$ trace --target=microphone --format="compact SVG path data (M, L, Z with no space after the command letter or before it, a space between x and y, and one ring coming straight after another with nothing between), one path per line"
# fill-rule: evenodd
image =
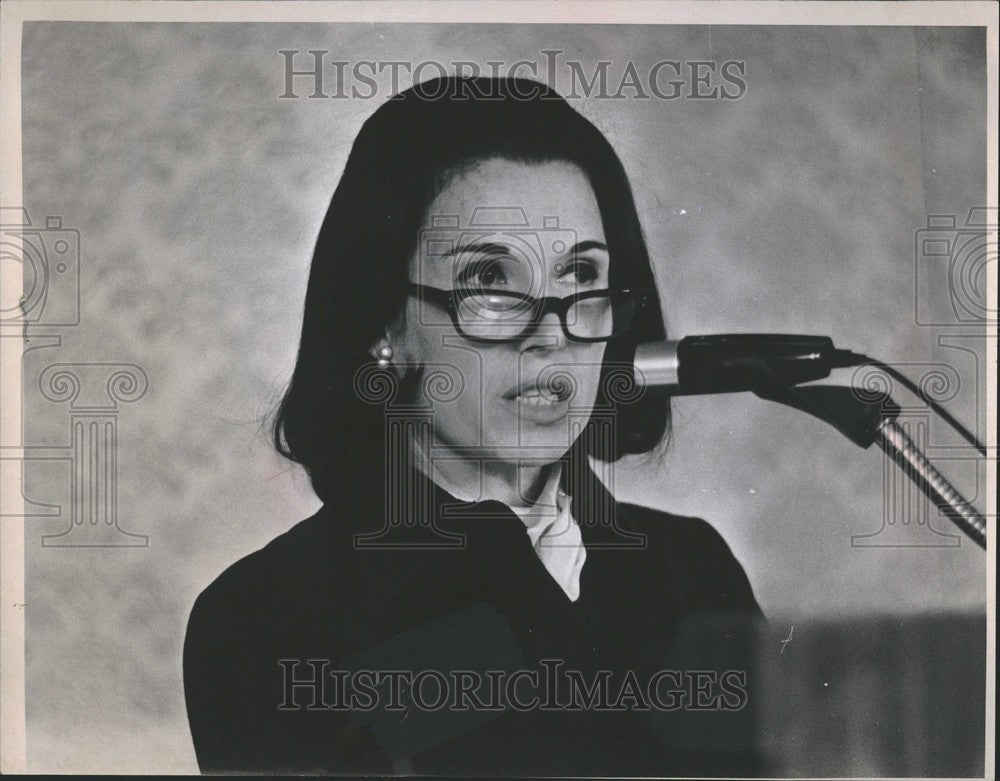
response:
M867 360L865 356L835 347L830 337L823 336L776 334L719 334L690 336L680 340L641 344L636 349L634 357L634 378L639 387L664 386L670 389L672 395L691 395L751 391L759 387L779 384L792 385L828 377L832 369L860 365Z

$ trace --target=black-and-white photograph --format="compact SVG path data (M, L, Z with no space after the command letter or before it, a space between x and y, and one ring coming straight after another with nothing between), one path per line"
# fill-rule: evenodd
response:
M471 777L994 778L997 470L997 15L992 3L524 2L12 2L0 9L0 297L2 624L0 767L5 773L284 774Z

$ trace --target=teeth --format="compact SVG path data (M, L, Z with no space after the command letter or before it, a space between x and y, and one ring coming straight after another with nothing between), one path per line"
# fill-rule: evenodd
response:
M544 392L537 388L531 388L525 390L516 397L522 403L533 406L543 406L557 404L560 400L558 396Z

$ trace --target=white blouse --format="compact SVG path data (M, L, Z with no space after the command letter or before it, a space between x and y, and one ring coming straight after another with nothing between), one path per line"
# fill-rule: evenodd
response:
M550 477L534 505L522 507L510 506L511 510L520 517L535 550L543 564L571 601L577 601L580 593L579 579L586 557L586 552L579 525L572 516L570 507L572 499L558 486L561 473L561 464Z
M560 463L552 472L536 502L529 506L508 506L523 522L534 549L546 569L570 599L575 602L580 596L580 574L587 556L579 525L572 516L570 507L572 498L559 487L562 467ZM482 497L472 497L443 478L437 470L425 468L428 463L415 451L417 466L435 482L458 499L470 502L480 501Z

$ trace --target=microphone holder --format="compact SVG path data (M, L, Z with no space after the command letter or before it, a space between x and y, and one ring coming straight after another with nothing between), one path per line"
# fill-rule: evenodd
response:
M808 413L830 424L865 450L876 442L890 456L945 515L982 548L986 549L987 521L930 462L896 420L901 408L887 397L872 401L863 400L854 389L840 386L818 385L795 387L764 379L759 374L753 390L758 397L786 405Z

